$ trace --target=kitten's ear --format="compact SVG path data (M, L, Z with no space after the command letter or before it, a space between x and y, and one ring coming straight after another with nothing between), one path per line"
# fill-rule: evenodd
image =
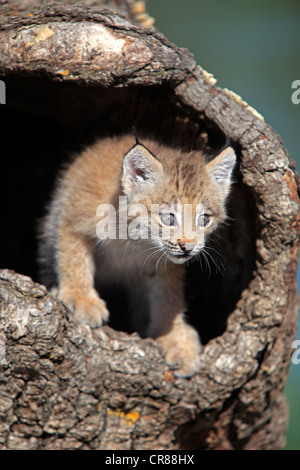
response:
M147 186L149 187L153 186L163 171L162 165L143 145L137 144L124 156L123 163L122 186L125 194L130 195L137 190L141 190Z
M217 155L214 159L209 162L206 166L208 172L213 178L217 184L225 193L229 191L231 180L232 172L234 167L236 163L236 155L232 147L227 147Z

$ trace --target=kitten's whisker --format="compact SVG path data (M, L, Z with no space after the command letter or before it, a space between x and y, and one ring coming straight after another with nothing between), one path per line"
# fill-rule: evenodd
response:
M208 269L209 275L208 277L210 278L211 276L211 269L208 259L206 255L206 253L204 249L202 249L201 254L202 254L205 261L206 268Z
M167 249L165 252L166 256L165 257L165 272L167 269L167 264L168 260L167 253Z
M158 260L156 264L155 271L157 271L160 260L166 255L167 251L166 248L163 253Z
M214 265L216 269L216 272L218 272L218 266L215 261L211 254L208 251L204 250L203 250L206 257L207 255L207 260L210 267L209 259L210 260L211 260ZM210 273L211 275L211 272Z
M149 254L144 261L140 270L139 275L141 275L142 271L146 266L147 260L148 262L148 266L152 257L153 258L156 254L161 252L162 248L163 247L159 247L155 252ZM158 247L153 247L156 248Z
M157 247L155 246L151 246L151 247L146 249L141 252L140 252L137 250L138 251L136 256L134 257L137 258L140 256L145 255L143 254L151 250L157 249Z
M208 245L204 248L207 250L211 250L217 254L219 258L220 257L222 259L224 258L222 254L222 252L218 251L218 250L211 246L208 246Z
M211 249L216 252L219 257L221 257L220 253L218 251L211 247L206 247L206 249L204 249L205 253L207 254L212 261L216 268L216 271L222 273L222 272L224 273L225 272L225 268L224 264L221 259L218 259L213 256L208 250Z

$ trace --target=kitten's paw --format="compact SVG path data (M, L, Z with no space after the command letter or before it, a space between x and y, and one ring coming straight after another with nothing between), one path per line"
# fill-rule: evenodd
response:
M87 324L91 326L91 328L101 327L104 323L108 321L109 316L109 312L106 306L105 301L98 296L97 293L92 292L92 293L84 297L59 295L60 298L70 307L73 312L75 321L82 323Z
M109 317L109 312L104 301L100 298L96 299L85 298L76 301L74 312L74 319L79 322L84 323L89 325L93 328L97 327L101 327L107 321Z
M174 375L178 377L189 378L199 371L200 362L201 344L197 332L190 325L184 324L180 327L165 335L156 339L166 352L166 361L169 367L174 370Z

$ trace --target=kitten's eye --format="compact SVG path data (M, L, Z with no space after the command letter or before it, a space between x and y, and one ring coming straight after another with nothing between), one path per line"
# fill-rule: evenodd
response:
M162 223L167 226L174 226L175 224L175 215L171 213L160 213L160 218Z
M207 214L201 214L200 216L199 214L198 221L198 226L203 227L205 227L210 223L211 219L209 215Z

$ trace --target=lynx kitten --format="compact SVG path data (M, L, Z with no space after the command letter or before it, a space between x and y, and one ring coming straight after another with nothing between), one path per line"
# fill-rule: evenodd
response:
M183 290L184 274L184 263L199 254L204 247L207 237L226 219L225 204L230 188L232 171L236 161L235 153L231 147L224 148L214 159L207 162L200 151L180 152L149 138L136 143L132 134L121 137L107 138L98 141L81 153L61 175L48 212L41 226L40 243L40 261L45 275L43 280L48 287L58 286L58 295L73 311L75 320L86 323L93 327L99 327L110 318L106 304L99 294L102 284L122 282L130 295L130 305L137 328L143 318L148 320L145 335L155 338L165 350L167 362L177 376L190 377L198 370L201 346L197 332L184 320L185 307Z

